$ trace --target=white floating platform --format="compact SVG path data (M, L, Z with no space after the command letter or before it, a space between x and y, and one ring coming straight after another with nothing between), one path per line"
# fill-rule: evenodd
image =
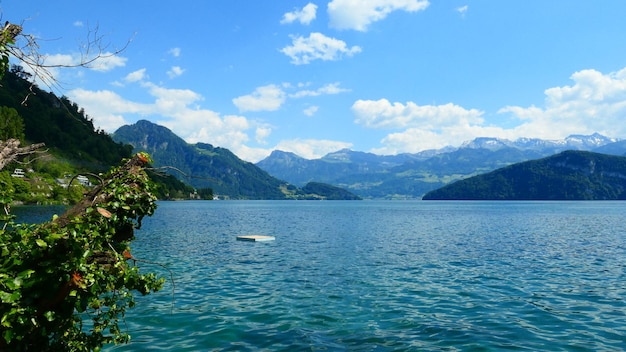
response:
M242 241L251 241L255 242L266 241L271 241L276 240L274 236L254 235L244 235L242 236L237 236L236 239Z

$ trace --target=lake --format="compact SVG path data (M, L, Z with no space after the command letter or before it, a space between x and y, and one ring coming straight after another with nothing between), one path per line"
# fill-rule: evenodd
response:
M146 219L132 246L134 256L163 264L173 272L175 288L169 280L169 273L158 266L137 262L144 271L156 271L168 279L162 291L143 297L137 294L137 306L127 313L125 326L132 337L130 344L104 348L110 351L424 351L500 351L504 350L553 351L621 351L626 343L626 202L479 202L375 201L187 201L161 202L155 216ZM275 242L237 242L237 235L272 235Z

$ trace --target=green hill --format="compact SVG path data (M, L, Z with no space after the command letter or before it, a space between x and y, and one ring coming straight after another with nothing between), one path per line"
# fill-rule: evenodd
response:
M112 135L116 141L132 144L137 152L142 151L148 152L153 158L155 167L171 167L165 170L187 183L197 188L212 188L215 195L233 199L286 199L286 195L281 189L286 183L271 176L251 163L243 161L227 149L215 147L209 144L200 143L193 145L187 143L168 129L148 121L143 120L131 125L122 126Z
M35 143L44 142L50 153L67 160L74 164L93 171L103 171L119 163L122 158L131 157L132 147L113 141L110 135L101 130L96 130L91 119L87 115L83 109L65 97L58 97L54 94L40 89L27 80L22 78L12 69L6 73L0 82L0 105L15 109L23 120L26 142Z
M514 164L488 173L461 180L425 194L423 200L622 200L626 199L626 157L616 156L583 151L566 151L556 155L541 159Z
M217 197L224 199L359 199L349 192L329 185L311 185L306 191L271 176L256 165L242 160L227 149L213 146L205 143L189 144L165 127L150 122L145 120L141 120L134 124L120 127L112 137L117 141L133 145L136 152L144 151L150 154L154 160L154 166L168 172L183 181L197 188L211 188Z
M0 173L0 178L5 180L5 186L14 190L16 200L27 203L67 203L69 198L75 198L79 195L71 196L64 184L77 174L96 174L107 170L120 163L122 159L130 157L133 149L131 145L115 142L109 134L95 128L92 121L83 109L65 97L58 98L55 94L41 90L25 78L23 71L14 68L5 74L0 82L0 111L16 110L20 124L23 129L24 144L45 143L46 153L37 155L27 165L9 165ZM153 174L153 178L157 183L157 197L162 198L187 198L194 188L177 180ZM28 171L23 180L9 176L15 168L22 168ZM6 124L0 124L0 130Z
M339 200L361 200L361 198L348 191L344 190L344 189L327 184L315 182L310 182L301 189L303 194L309 194L314 195L312 199Z

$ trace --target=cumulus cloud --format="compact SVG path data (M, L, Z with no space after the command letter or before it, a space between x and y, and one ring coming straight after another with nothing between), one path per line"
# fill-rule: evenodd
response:
M292 45L281 49L281 52L291 58L291 63L297 65L308 64L314 60L333 61L339 60L344 56L350 57L362 50L359 46L348 47L344 41L337 39L328 37L318 32L312 32L309 37L297 36L292 36Z
M89 65L88 68L101 72L107 72L112 70L118 67L125 67L127 60L127 58L111 54L113 53L104 53L101 57Z
M355 122L366 127L379 129L386 128L409 128L416 127L426 129L431 129L446 125L463 124L479 124L483 122L482 116L484 112L474 109L466 109L460 106L450 103L436 106L432 105L418 105L412 102L408 102L404 104L398 102L392 103L385 99L378 100L357 100L352 107L352 111L355 116Z
M341 88L339 82L334 82L336 83L327 84L321 87L316 90L301 90L289 95L292 98L310 97L314 97L322 95L331 95L338 94L351 91L349 89Z
M352 107L352 111L355 117L355 123L371 129L390 130L398 131L389 134L381 140L382 147L371 150L371 152L382 154L395 154L401 152L415 153L425 149L440 148L450 145L457 145L464 141L480 136L502 136L504 131L500 128L485 125L482 111L475 109L469 109L450 103L442 105L418 105L413 102L401 103L397 102L392 103L386 99L378 100L357 100Z
M310 117L314 115L319 109L319 107L317 106L311 106L302 111L305 115Z
M418 105L412 102L403 103L391 103L385 99L375 100L358 100L353 104L352 109L357 124L373 129L394 130L381 139L381 147L370 151L380 154L394 154L400 152L418 152L425 149L439 148L451 145L457 146L463 142L478 137L496 137L514 140L523 137L530 137L546 139L561 139L573 134L591 134L595 132L611 137L622 138L626 137L626 126L623 122L626 115L626 68L619 71L607 74L591 69L576 72L570 77L574 84L546 89L544 107L532 106L528 107L508 106L499 109L495 117L506 115L513 121L507 128L489 122L482 111L464 108L454 104L437 105Z
M177 47L173 47L175 48L172 48L167 52L171 55L175 57L179 57L181 54L181 49Z
M250 141L249 132L253 133L258 141L265 139L271 134L271 129L265 124L250 120L244 116L234 115L223 115L212 110L199 108L197 103L204 98L194 91L183 89L170 89L150 82L140 81L139 86L146 90L152 99L147 102L141 103L128 100L109 90L92 91L83 89L76 89L68 92L68 97L89 112L89 116L93 118L95 126L109 132L113 132L122 125L128 124L142 118L148 118L152 121L170 129L176 134L190 143L204 142L227 148L245 160L258 161L272 151L259 148L251 148L245 145Z
M145 79L146 77L146 70L147 69L144 68L137 70L130 73L126 76L125 75L124 81L130 83L141 81Z
M468 5L463 5L465 6L457 7L456 10L462 17L464 17L468 10Z
M293 23L294 21L298 21L302 24L307 25L311 23L316 17L317 4L309 3L308 4L301 9L302 10L297 10L297 9L292 12L285 13L280 23L285 24Z
M449 146L457 146L464 142L478 137L485 136L514 139L513 131L494 126L472 125L467 125L459 124L457 125L450 125L432 129L411 128L398 132L391 133L385 136L381 141L381 147L370 150L370 152L383 155L388 155L400 153L415 153L429 149L437 149Z
M428 0L364 0L360 1L354 0L332 0L328 5L327 9L330 19L330 26L339 29L350 29L360 31L366 31L370 24L384 19L390 13L396 11L416 12L426 9L429 5Z
M126 100L116 93L108 90L93 91L82 89L74 89L69 92L68 96L74 101L80 104L80 106L89 112L89 116L94 119L94 126L95 126L111 133L121 126L128 122L123 116L130 113L144 115L149 114L152 110L149 105L131 102Z
M172 66L171 69L167 71L167 74L170 79L172 79L181 76L184 72L185 70L178 66Z
M288 151L297 154L297 155L307 159L317 159L329 153L339 150L352 147L352 144L346 142L327 140L305 139L294 139L292 140L285 140L280 142L275 148L277 150Z
M626 126L623 122L626 115L626 68L619 71L607 74L592 69L582 70L574 73L570 78L575 84L569 86L555 87L545 90L545 106L542 108L534 106L527 107L509 106L500 109L499 113L509 113L523 122L517 129L521 133L526 133L544 138L562 138L564 134L585 133L599 132L608 136L626 136Z
M286 95L284 91L279 86L272 84L260 87L259 87L251 94L238 97L233 99L233 103L241 112L248 111L274 111L279 109L285 101Z

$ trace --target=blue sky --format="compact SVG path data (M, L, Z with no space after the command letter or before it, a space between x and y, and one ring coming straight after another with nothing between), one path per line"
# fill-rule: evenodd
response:
M313 159L343 148L380 154L412 153L447 146L457 146L476 137L561 139L571 134L600 133L613 138L626 138L626 1L532 0L515 1L459 0L339 0L325 1L221 0L203 1L181 0L85 1L1 0L2 20L23 24L24 33L34 35L48 64L75 64L89 36L102 36L104 54L128 46L119 54L96 63L90 68L52 69L58 84L51 89L80 105L99 127L111 133L122 125L146 119L165 126L189 142L203 142L230 149L242 159L256 163L277 148Z

